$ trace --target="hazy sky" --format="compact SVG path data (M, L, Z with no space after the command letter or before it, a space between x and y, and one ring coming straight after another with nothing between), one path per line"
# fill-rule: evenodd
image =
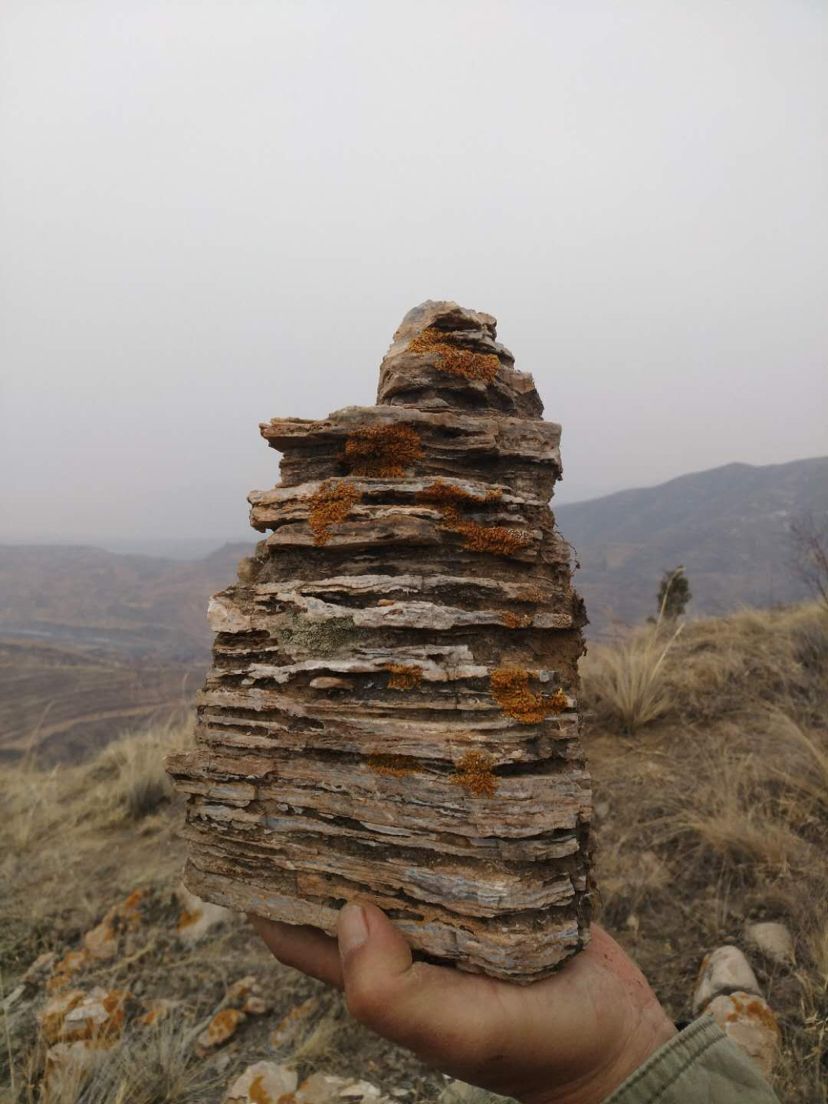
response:
M828 452L828 148L828 3L817 0L174 0L3 0L0 10L0 521L4 539L225 538L246 535L246 491L275 482L277 455L259 438L257 423L275 415L321 416L342 405L374 402L378 364L404 311L424 298L450 298L498 316L500 337L535 377L549 418L564 423L565 502L737 460L764 464Z

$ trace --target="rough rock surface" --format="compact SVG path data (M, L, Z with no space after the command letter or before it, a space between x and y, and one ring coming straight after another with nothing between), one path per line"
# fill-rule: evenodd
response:
M745 930L745 937L749 942L774 962L783 965L792 965L795 961L795 951L793 938L787 926L779 922L766 921L754 923L747 926Z
M761 996L737 990L731 993L715 996L705 1010L705 1014L711 1016L734 1043L756 1062L766 1078L770 1077L778 1060L780 1047L780 1030L777 1020L767 1003Z
M260 427L267 442L282 453L280 485L250 495L252 525L268 535L240 566L238 582L211 600L215 660L200 699L195 751L170 757L167 768L189 797L186 833L191 844L186 883L199 896L227 907L332 931L339 906L347 899L371 899L388 911L418 950L433 959L523 982L544 976L587 942L589 932L588 837L592 796L580 745L576 693L584 609L571 584L570 548L556 530L549 500L560 473L559 426L545 421L531 376L514 370L512 354L496 341L495 318L448 303L427 302L408 313L382 363L377 406L344 408L319 421L278 418Z
M738 947L731 945L723 945L705 956L701 965L692 1002L693 1010L696 1015L704 1009L713 998L719 994L737 991L744 991L761 996L759 985L754 972L743 952Z

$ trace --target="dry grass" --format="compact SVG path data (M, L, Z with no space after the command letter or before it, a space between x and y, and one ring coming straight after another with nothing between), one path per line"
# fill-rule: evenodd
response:
M672 629L661 622L641 629L614 647L600 646L590 653L585 672L595 714L606 722L617 723L621 731L631 734L666 713L670 705L664 670L665 662L679 635L682 626Z
M10 967L26 963L47 944L56 912L67 928L89 924L104 902L121 889L126 892L156 875L167 864L178 860L168 854L150 860L139 843L122 844L141 836L143 823L171 797L172 792L162 766L163 752L186 742L187 726L165 724L110 745L88 763L42 770L29 760L0 771L0 800L5 814L0 819L0 880L6 889L0 901L0 959Z
M828 836L825 819L828 812L828 617L815 605L775 611L746 611L729 618L688 624L666 652L637 716L650 718L631 740L629 710L606 693L606 671L614 661L601 651L585 669L584 692L593 719L587 745L600 810L609 806L597 825L597 879L603 891L604 921L624 938L676 1018L687 1017L695 972L704 953L724 941L743 945L782 1024L785 1051L777 1085L782 1099L821 1102L828 1009ZM744 925L762 919L782 920L792 931L798 952L795 970L772 964L744 942ZM644 645L628 641L615 663L628 663L628 649Z
M48 1104L198 1104L224 1081L215 1070L197 1059L187 1029L168 1020L137 1039L132 1038L109 1049L87 1052L86 1060L71 1060L53 1069L48 1080ZM34 1104L41 1101L40 1089L34 1089L31 1077L23 1077L9 1087L9 1095L0 1099L5 1104Z
M84 965L71 981L86 991L95 986L130 990L125 1036L111 1050L101 1050L91 1068L69 1070L54 1090L48 1104L219 1104L229 1083L250 1063L269 1057L296 1067L302 1078L315 1070L407 1087L410 1104L436 1099L440 1079L407 1054L383 1042L347 1017L343 1000L314 981L278 965L242 918L220 927L195 948L182 945L175 930L181 909L174 895L183 862L180 798L171 800L160 762L165 752L188 740L188 726L163 726L114 743L87 763L42 770L32 761L0 770L0 796L5 814L0 821L0 1000L15 991L22 974L41 951L55 951L59 959L82 945L82 939L108 909L136 889L143 889L142 921L131 943L121 944L117 957ZM42 985L13 1002L7 1015L0 1008L0 1104L44 1104L40 1094L48 1050L40 1037L36 1014L46 998ZM198 1057L193 1039L225 1001L232 983L250 974L257 976L273 1008L272 1016L250 1017L231 1044L214 1056ZM320 998L319 1011L277 1054L268 1037L277 1023L311 997ZM136 1020L150 999L174 1000L175 1011L150 1032Z
M603 900L601 920L628 945L675 1019L687 1018L695 975L704 952L727 941L743 945L783 1029L784 1054L776 1085L783 1100L819 1103L828 1025L828 869L826 827L828 780L828 617L813 606L767 612L747 611L726 619L688 623L681 634L652 629L621 645L616 655L600 648L585 667L584 700L592 719L585 739L597 794L596 873ZM40 950L73 948L109 906L135 888L150 887L155 911L137 958L111 963L83 984L141 985L144 996L170 996L183 1002L182 1031L189 1032L218 1006L232 981L253 972L269 984L275 1008L270 1024L250 1023L221 1080L225 1087L241 1064L269 1056L268 1032L280 1018L321 987L289 971L278 971L245 927L224 929L208 943L188 951L175 942L176 909L171 897L183 851L174 834L181 811L172 803L160 765L162 751L186 739L186 729L164 728L112 745L89 763L47 771L26 763L0 772L0 882L0 955L6 992ZM193 1066L189 1047L174 1033L137 1038L134 1032L104 1058L84 1086L68 1087L62 1103L219 1101L223 1090L198 1083L212 1067ZM394 1048L382 1044L345 1017L339 997L331 996L286 1057L304 1069L367 1077L383 1087L415 1086L411 1101L436 1099L439 1082ZM15 1054L16 1095L0 1099L31 1104L43 1057L31 1016L12 1023L6 1045ZM796 940L796 963L790 968L773 964L744 943L744 924L763 918L785 922Z

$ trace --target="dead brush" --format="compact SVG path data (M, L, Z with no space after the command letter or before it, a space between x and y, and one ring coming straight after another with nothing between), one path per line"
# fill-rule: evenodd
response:
M584 685L585 697L598 721L618 728L623 732L631 734L667 713L672 704L664 671L665 662L681 631L682 625L666 632L662 621L655 625L639 630L618 645L598 647L584 665Z
M157 809L171 795L162 764L164 752L187 742L189 726L164 725L132 736L107 747L88 763L40 769L32 759L0 770L0 800L5 814L0 819L0 881L5 889L0 896L0 960L11 975L53 939L57 915L66 927L90 926L101 905L100 894L117 892L116 885L127 894L145 872L124 861L113 876L111 843L107 849L107 833L134 835L134 822ZM100 884L95 872L108 869L107 886Z
M828 690L828 617L815 603L801 606L776 610L744 610L723 618L712 618L689 623L671 655L665 673L665 683L677 714L697 722L703 719L716 719L754 711L763 702L775 710L783 702L789 702L796 713L806 712L815 721L824 714L824 704Z
M108 808L114 817L123 816L136 820L148 815L173 797L174 791L163 764L165 753L182 748L185 742L181 725L172 722L119 740L107 746L87 768L86 775L102 796L102 808Z
M748 835L751 825L759 825L762 831L771 829L769 839L776 838L772 829L782 829L807 842L810 828L823 828L828 805L828 731L807 728L782 708L745 715L718 726L715 732L695 737L690 769L698 772L699 781L693 791L693 807L699 822L698 830L714 838L709 823L730 809L743 828L734 827L732 838L736 843L740 835ZM685 809L684 819L689 826L693 820L693 811ZM679 807L685 807L686 797L673 794ZM732 835L726 831L722 837L724 842ZM781 858L778 851L772 858Z
M165 1020L152 1030L137 1036L126 1037L111 1049L87 1050L80 1048L47 1071L45 1083L48 1087L45 1098L29 1076L18 1076L8 1098L9 1104L34 1104L48 1098L49 1104L201 1104L223 1081L215 1068L199 1060L194 1052L186 1025Z
M687 788L679 778L675 789L668 799L667 810L662 822L673 839L682 838L684 854L694 849L703 851L703 861L713 858L743 871L748 867L764 867L787 871L796 866L802 843L763 784L765 774L755 753L749 750L740 752L733 746L724 745L716 748L706 747L709 752L702 777L692 789L692 803L687 798Z

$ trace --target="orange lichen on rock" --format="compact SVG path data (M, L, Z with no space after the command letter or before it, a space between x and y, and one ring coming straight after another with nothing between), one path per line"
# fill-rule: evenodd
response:
M522 587L513 594L516 601L538 605L548 603L550 599L550 594L539 586L527 585Z
M416 494L417 501L436 505L444 511L452 511L456 513L457 507L462 504L481 505L499 501L502 497L502 489L495 487L491 488L482 495L476 495L444 480L438 478Z
M411 763L411 759L402 755L386 754L379 754L368 757L367 764L374 773L389 777L400 778L408 776L414 773L414 769Z
M464 537L464 547L471 551L491 553L497 555L510 556L524 548L532 541L530 535L524 530L500 526L483 526L475 522L466 520L451 525L450 528Z
M530 689L530 672L520 668L500 668L493 671L490 676L490 686L492 695L502 710L522 723L529 724L541 723L548 715L562 712L568 705L567 695L559 689L549 696Z
M84 948L74 950L70 950L55 966L51 975L47 981L46 987L48 992L55 992L66 987L74 975L91 962L92 955Z
M441 513L444 527L464 537L464 547L472 551L489 552L498 555L512 555L531 542L531 536L524 530L501 526L486 526L462 517L459 508L461 504L482 505L500 501L503 492L497 487L479 496L438 479L417 494L417 501L436 504Z
M501 616L501 620L504 625L509 628L514 629L530 627L533 621L532 615L526 614L520 614L509 611L505 611Z
M411 425L405 423L373 425L357 430L346 438L343 458L351 473L356 476L372 478L402 478L422 455L422 447L419 435Z
M416 687L422 681L422 668L418 666L401 664L389 664L386 668L389 674L387 685L389 689L406 690Z
M360 493L355 485L349 481L325 480L311 497L308 521L314 536L315 545L325 545L330 538L330 526L342 523L352 508L360 499Z
M484 752L473 750L464 754L457 766L457 772L452 779L453 784L461 786L474 796L493 797L497 788L497 779L492 770L493 762L491 756Z
M320 1009L321 1001L319 995L314 995L293 1007L278 1021L270 1036L270 1045L278 1050L289 1045L295 1038L299 1031Z
M243 1011L233 1008L225 1008L214 1014L207 1027L198 1037L197 1043L200 1050L204 1052L217 1047L229 1040L236 1032L240 1024L244 1022L247 1017Z
M744 1017L756 1020L776 1034L780 1035L780 1028L777 1020L767 1003L762 999L754 997L746 1001L740 999L737 994L731 994L731 999L733 1010L725 1016L726 1022L735 1022Z
M483 353L452 344L445 340L446 335L433 328L426 328L409 343L410 351L423 354L435 354L439 369L464 378L490 383L494 380L500 367L500 359L493 353Z

